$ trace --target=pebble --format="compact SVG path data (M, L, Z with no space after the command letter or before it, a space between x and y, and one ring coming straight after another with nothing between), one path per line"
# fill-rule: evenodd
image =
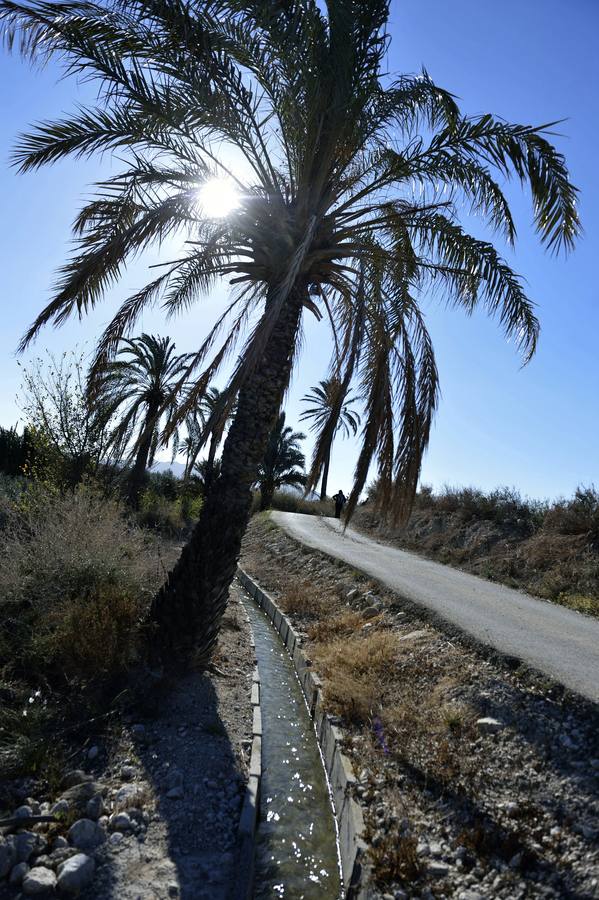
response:
M108 826L111 831L127 832L132 830L133 826L129 814L125 812L119 812L110 816Z
M68 832L68 836L70 843L79 849L84 850L93 850L106 840L106 834L99 824L89 819L80 819L73 824Z
M69 804L67 800L61 799L54 804L51 808L51 814L56 816L65 815L69 810Z
M59 870L57 882L59 890L63 893L77 894L90 883L93 878L95 871L95 863L92 858L84 854L77 854L62 864Z
M81 770L74 770L67 773L62 780L62 787L65 789L70 788L83 783L88 782L93 780L93 776L87 774Z
M169 799L182 799L184 795L183 787L179 786L176 786L167 791L166 797Z
M57 880L55 873L50 869L43 867L37 867L32 869L24 876L22 884L23 892L27 895L39 895L51 892L56 888Z
M102 815L104 811L104 802L101 794L97 794L88 801L86 805L86 813L87 817L93 820L98 820Z
M445 877L449 872L449 866L445 863L438 861L431 861L428 865L427 870L430 875L434 877Z
M45 841L36 833L25 831L15 835L13 839L15 848L16 862L28 862L31 857L34 853L41 853L45 846Z
M0 836L0 878L5 877L11 869L15 860L16 855L13 841L9 842Z
M94 745L88 750L87 755L88 760L93 761L99 756L100 750L98 746Z
M426 630L420 629L422 630L415 630L408 633L399 637L399 641L418 640L422 640L430 637L430 633Z
M33 814L33 809L28 805L22 805L15 810L13 814L15 818L25 818L23 819L30 818Z
M476 725L479 731L486 734L492 734L500 732L505 726L503 722L497 719L490 717L484 717L476 720Z
M9 879L9 883L14 886L22 885L21 884L24 878L30 869L29 865L25 862L21 862L14 866L10 873Z

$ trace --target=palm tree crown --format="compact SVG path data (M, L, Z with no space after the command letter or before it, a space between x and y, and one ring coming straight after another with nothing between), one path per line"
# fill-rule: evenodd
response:
M534 226L542 242L552 250L572 247L579 230L575 193L564 159L549 141L550 127L508 123L490 115L465 117L450 92L437 86L427 73L397 77L386 76L388 0L191 0L0 0L5 41L33 60L55 55L69 74L96 81L99 101L56 122L44 122L20 139L13 161L25 172L68 156L83 157L109 152L122 161L122 170L101 183L75 219L76 250L60 273L54 296L22 339L25 346L44 324L87 313L119 278L130 258L169 237L186 238L183 249L144 288L125 300L100 339L91 378L102 371L146 307L160 300L166 315L183 313L223 275L234 288L229 305L192 357L179 382L190 386L178 413L182 422L235 349L240 348L224 397L237 399L237 411L223 448L221 471L206 497L199 523L151 612L167 659L188 657L201 631L203 659L215 644L251 504L251 489L297 358L303 317L308 311L329 325L332 350L331 372L346 393L352 383L364 409L361 445L346 516L350 516L375 460L386 510L405 515L412 501L438 398L438 379L432 344L421 309L421 299L435 289L442 300L471 312L481 305L529 359L537 343L538 321L521 282L491 241L469 234L460 223L460 210L472 211L509 245L515 241L515 225L501 185L512 175L531 188ZM239 203L229 216L214 216L199 188L219 176L238 189ZM221 411L207 423L206 435L222 421Z
M251 373L285 306L293 301L329 320L335 341L333 370L343 383L355 378L367 412L350 513L376 454L380 475L399 504L413 493L439 390L433 352L418 301L434 285L446 300L470 311L482 304L529 358L536 346L539 325L519 279L490 242L469 235L458 222L462 200L511 244L516 230L498 179L514 174L532 189L535 228L549 249L569 248L578 233L575 189L569 181L564 160L546 138L549 126L512 125L488 115L464 118L451 94L435 85L428 74L383 79L388 1L292 0L284 3L232 0L188 4L180 0L135 0L103 3L0 0L6 39L32 58L57 53L71 74L80 74L98 81L101 102L58 122L44 123L21 140L14 160L23 172L69 155L84 156L115 149L129 160L123 171L98 186L99 196L82 208L74 227L80 246L61 274L55 297L27 332L26 344L46 321L62 322L73 312L86 313L120 274L128 258L151 243L181 230L190 237L186 252L122 306L100 340L95 370L101 369L145 307L160 296L168 314L183 311L224 274L240 289L189 365L198 375L186 403L191 408L243 332L253 310L262 307L263 317L250 334L229 385L236 392ZM208 217L198 201L198 184L224 174L238 186L242 201L227 220ZM226 337L202 370L225 321L231 322Z
M257 480L261 491L261 509L266 509L270 506L274 492L284 486L299 486L304 485L306 479L304 474L305 458L298 445L300 441L305 438L305 434L293 431L291 427L285 425L286 418L285 413L281 412L269 436L266 450L263 461L259 469Z
M351 397L338 378L332 377L322 381L301 399L305 402L311 404L300 416L301 421L312 421L310 429L316 433L316 442L313 455L312 469L307 482L307 488L312 487L315 481L314 474L322 470L321 500L325 500L327 487L332 445L335 436L340 430L344 437L356 436L361 420L359 414L351 408Z
M129 457L133 462L130 480L130 498L136 499L146 469L152 466L156 452L161 445L161 423L177 411L177 398L173 391L187 367L188 355L176 355L175 345L168 336L163 338L143 333L140 337L129 340L124 338L115 359L111 360L105 368L98 386L99 394L109 416L121 411L121 419L113 435L114 444L121 447L129 447Z

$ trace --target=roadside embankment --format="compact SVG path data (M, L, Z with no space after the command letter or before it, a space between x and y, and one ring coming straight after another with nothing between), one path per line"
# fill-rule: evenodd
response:
M246 536L241 564L269 592L291 619L322 682L326 708L339 718L349 737L345 749L357 774L356 795L366 810L366 836L378 891L383 898L453 896L467 900L490 898L597 896L599 876L599 758L597 709L590 704L573 705L561 689L524 669L512 668L447 636L392 594L348 567L295 543L265 517L255 517Z

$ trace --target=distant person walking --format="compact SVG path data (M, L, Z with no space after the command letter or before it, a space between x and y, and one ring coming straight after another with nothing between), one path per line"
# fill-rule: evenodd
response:
M335 503L335 517L339 519L341 515L342 510L347 500L347 499L340 489L337 494L332 498Z

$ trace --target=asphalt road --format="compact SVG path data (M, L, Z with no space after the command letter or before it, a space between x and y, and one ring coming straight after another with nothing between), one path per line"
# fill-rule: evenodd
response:
M306 545L339 559L375 578L403 597L431 611L438 617L504 654L515 657L595 702L599 702L599 621L548 602L372 540L350 528L343 535L339 520L277 511L271 517L293 537Z

